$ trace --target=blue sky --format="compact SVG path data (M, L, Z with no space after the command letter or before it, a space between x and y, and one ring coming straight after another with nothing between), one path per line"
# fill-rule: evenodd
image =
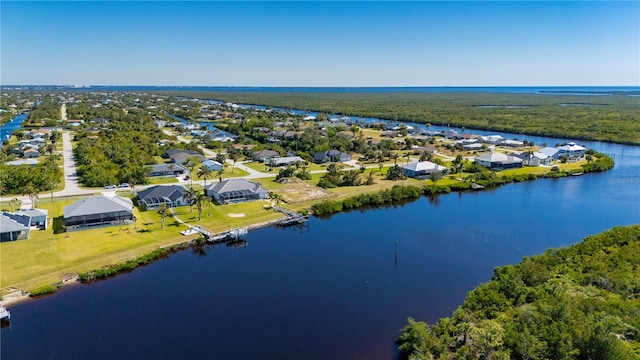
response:
M506 2L368 2L293 2L143 1L139 2L55 1L42 2L1 0L0 83L7 84L255 86L487 86L640 85L640 1L619 2L578 1Z

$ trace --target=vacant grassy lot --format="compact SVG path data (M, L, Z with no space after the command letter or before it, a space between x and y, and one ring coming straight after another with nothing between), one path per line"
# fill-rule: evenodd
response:
M220 232L236 228L264 222L274 220L282 217L283 215L271 209L269 201L255 201L244 203L203 207L200 220L198 219L199 215L195 207L191 210L187 207L178 208L175 213L176 217L187 224L192 225L197 225L213 232Z

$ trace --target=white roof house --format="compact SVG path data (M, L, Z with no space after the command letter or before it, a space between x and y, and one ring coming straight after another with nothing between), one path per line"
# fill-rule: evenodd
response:
M448 168L444 166L428 161L419 161L417 162L411 162L407 164L402 165L403 173L407 176L415 178L428 177L431 173L438 172L445 174L448 172Z
M263 188L258 184L245 179L229 179L212 185L206 190L206 194L221 203L242 202L252 200L266 199L268 195L268 191Z
M96 195L79 200L72 204L64 208L64 218L67 228L79 228L91 226L117 224L133 220L133 204L131 199L119 196L112 196Z

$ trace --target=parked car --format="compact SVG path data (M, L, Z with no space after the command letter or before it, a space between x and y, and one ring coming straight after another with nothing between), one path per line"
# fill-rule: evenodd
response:
M128 183L122 183L118 185L118 188L129 188L130 186L130 184Z
M115 189L117 188L116 185L107 185L109 186L105 186L104 189Z

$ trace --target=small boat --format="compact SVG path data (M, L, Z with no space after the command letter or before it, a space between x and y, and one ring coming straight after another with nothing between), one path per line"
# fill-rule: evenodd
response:
M571 176L580 176L584 174L585 173L571 173Z
M11 316L10 312L5 308L1 305L0 306L0 320L7 319L5 320L10 320Z

